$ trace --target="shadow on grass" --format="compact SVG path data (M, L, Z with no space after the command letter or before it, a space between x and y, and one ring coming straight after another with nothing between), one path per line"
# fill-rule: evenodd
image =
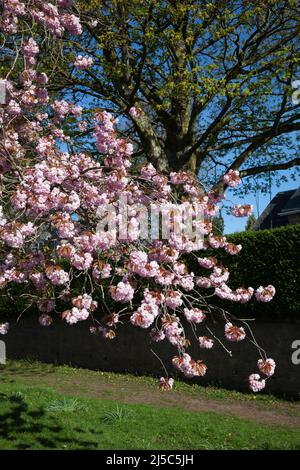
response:
M70 448L84 450L90 450L97 449L97 443L92 441L85 440L84 438L73 437L75 429L71 431L72 436L62 428L55 417L48 413L41 406L31 411L22 394L8 395L1 393L0 400L4 406L5 410L0 412L0 448L5 450L6 442L9 443L6 448L19 450L38 449L61 449ZM76 435L80 434L81 430L76 428Z
M28 359L29 360L23 360L19 363L13 363L9 362L5 365L0 365L0 370L4 376L16 375L25 376L31 376L34 374L41 376L46 376L51 373L55 373L55 369L54 365L50 364L44 364L42 368L41 364L32 360Z

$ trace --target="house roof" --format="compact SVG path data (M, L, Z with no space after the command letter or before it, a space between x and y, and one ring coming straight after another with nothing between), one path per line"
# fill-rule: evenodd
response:
M300 188L298 188L291 196L288 201L287 203L283 208L280 213L281 216L288 215L300 212Z
M262 229L266 229L278 227L284 225L288 224L288 216L296 213L300 212L300 188L296 189L277 193L275 197L271 201L256 221L253 227L254 230Z

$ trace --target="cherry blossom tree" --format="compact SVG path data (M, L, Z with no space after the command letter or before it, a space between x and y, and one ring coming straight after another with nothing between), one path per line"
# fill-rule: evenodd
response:
M275 294L274 286L243 287L233 290L228 286L229 270L218 263L217 256L205 256L206 250L223 250L236 256L243 247L228 242L225 237L212 234L212 219L218 212L222 199L217 193L207 191L193 173L180 171L161 175L150 162L138 167L132 162L133 144L118 134L116 118L107 111L94 112L94 153L74 151L71 138L65 133L63 123L72 115L74 127L85 129L84 109L70 101L50 99L45 87L49 78L39 65L39 52L44 38L66 34L81 35L82 29L79 18L69 11L72 1L60 0L56 5L39 1L3 0L2 36L14 37L15 59L12 67L19 72L14 81L7 75L2 83L8 96L1 110L0 183L0 285L2 296L9 296L14 285L22 288L25 310L30 306L37 308L39 325L48 327L59 318L71 325L85 321L91 333L112 341L124 321L129 321L134 327L148 329L152 343L167 341L174 346L173 366L189 378L205 376L207 365L199 358L193 358L187 353L189 345L188 331L195 335L199 343L199 357L202 349L212 349L217 342L229 353L224 341L239 342L247 339L256 346L259 356L257 364L260 373L249 375L249 386L254 392L263 389L266 381L274 373L275 363L257 343L247 322L235 318L224 309L213 305L212 296L244 304L253 298L261 302L270 302ZM213 312L224 324L224 339L216 336L206 323ZM161 228L151 227L149 214L161 213L169 235L163 238ZM195 256L206 275L198 276L189 270L186 255ZM224 184L235 188L240 182L239 171L231 169L224 177ZM251 205L237 205L231 211L238 217L250 215ZM167 391L173 387L173 379L167 376L160 379L160 388ZM75 60L74 67L85 68L92 64L82 55ZM186 212L190 217L193 232L185 232ZM0 325L0 334L8 334L10 325L6 322ZM25 22L27 30L18 35L18 22ZM126 213L119 205L126 198ZM136 116L140 110L133 107L130 112ZM140 217L147 212L146 220ZM25 311L21 317L26 321Z

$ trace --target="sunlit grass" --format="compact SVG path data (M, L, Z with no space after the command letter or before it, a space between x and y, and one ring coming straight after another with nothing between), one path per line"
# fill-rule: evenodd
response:
M159 406L136 404L121 404L115 401L93 398L65 396L48 387L24 385L19 383L0 383L0 449L111 449L115 450L130 449L278 449L300 449L300 431L289 428L261 425L253 421L211 412L191 412L176 408L166 408Z

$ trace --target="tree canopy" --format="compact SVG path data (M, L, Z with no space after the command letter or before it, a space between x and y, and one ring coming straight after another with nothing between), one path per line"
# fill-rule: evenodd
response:
M190 170L200 176L201 181L211 187L223 189L223 176L229 169L240 170L244 179L243 189L254 189L268 177L268 184L273 176L278 181L286 176L280 171L293 168L292 179L299 171L299 136L300 123L299 100L292 98L297 92L299 65L299 23L296 0L239 1L169 0L93 0L89 2L75 0L72 7L74 13L80 17L83 33L77 37L68 32L57 38L50 37L37 23L41 33L40 51L44 54L43 68L49 75L48 91L54 96L60 95L84 106L88 125L85 131L70 130L78 147L88 148L93 130L92 118L94 111L106 109L119 116L119 128L135 143L135 158L151 162L159 171ZM73 66L78 55L92 59L92 66L81 69ZM6 38L6 47L2 49L2 70L13 55ZM134 106L139 111L133 115L129 112Z
M241 1L145 0L92 1L88 3L78 0L73 8L80 17L83 25L83 34L79 37L59 39L45 45L45 63L56 79L50 88L53 93L59 92L78 101L83 101L92 112L98 107L111 110L120 116L123 131L133 139L136 145L135 156L147 159L161 171L187 169L200 174L202 180L221 185L222 175L229 169L240 169L242 177L270 174L299 165L297 154L297 132L300 128L299 103L292 101L293 87L299 68L299 26L297 2L293 0ZM84 70L79 70L72 66L77 55L87 55L93 59L93 66ZM139 111L134 117L129 112L134 105ZM78 145L88 134L88 130L78 137Z

